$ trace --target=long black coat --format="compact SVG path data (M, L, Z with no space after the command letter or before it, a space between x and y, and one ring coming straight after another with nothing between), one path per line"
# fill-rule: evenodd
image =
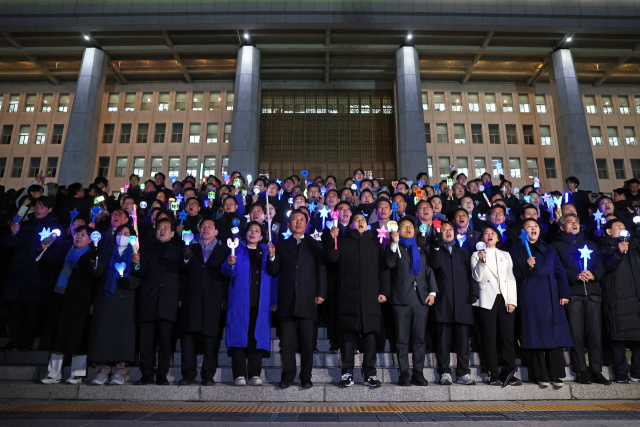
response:
M605 273L600 252L594 242L585 240L584 233L578 233L575 237L573 234L562 232L552 244L563 264L566 273L571 295L591 295L598 296L602 295L600 284L600 279ZM584 248L584 246L593 251L587 261L588 270L594 275L594 280L584 282L576 277L584 270L584 261L581 257L580 249Z
M435 310L436 322L465 324L472 325L473 321L472 307L468 300L470 296L479 297L479 284L472 279L470 259L471 255L467 250L454 244L451 253L444 247L430 252L430 264L434 271L438 288L438 293L435 299Z
M275 259L267 261L267 271L272 277L279 276L277 301L278 305L277 313L279 317L296 317L312 319L317 319L317 309L315 303L315 297L327 298L327 275L325 263L322 256L322 245L306 234L299 245L294 237L280 241L276 247Z
M133 269L131 275L135 277L141 278L138 308L138 322L144 322L165 319L173 322L177 321L177 316L180 292L179 273L183 259L181 250L174 241L163 242L158 241L140 253L140 270Z
M222 311L222 304L226 299L229 280L222 273L222 265L229 255L231 251L224 242L218 240L211 253L206 263L205 263L201 244L197 243L190 246L192 257L184 268L187 272L187 277L180 289L180 298L182 302L182 307L180 313L179 334L192 333L201 333L210 337L217 337Z
M336 292L337 274L337 264L334 262L327 261L326 267L327 271L327 290L328 294L332 294ZM326 249L329 244L335 247L335 242L333 237L331 237L330 230L326 228L323 232L322 239L323 245ZM350 230L349 226L344 226L338 223L338 227L340 231L339 235L337 236L337 240L345 239Z
M424 247L419 247L422 266L421 273L417 276L412 274L410 270L411 266L411 253L404 247L398 246L395 252L391 250L391 244L385 250L385 263L391 270L391 294L388 302L393 305L412 305L415 296L414 283L417 283L417 289L422 305L426 305L425 300L431 292L438 292L438 288L433 271L429 264L429 256Z
M630 240L629 250L627 254L621 254L618 249L618 240L608 236L601 239L599 247L602 254L606 273L601 281L604 307L604 322L606 330L613 341L640 341L640 241L636 239Z
M379 242L370 231L365 231L362 235L356 230L350 230L346 238L338 239L338 247L336 251L333 239L324 239L326 262L337 263L336 286L338 328L343 333L380 333L381 304L377 301L379 295L389 296L390 288L389 271L384 261L384 250Z
M91 248L78 259L77 268L73 269L68 279L64 295L54 293L50 303L47 319L39 346L40 350L66 354L78 355L87 354L88 337L91 321L90 310L95 294L96 285L98 280L94 260L96 250L91 243ZM65 241L66 250L52 251L47 250L40 259L39 264L42 269L51 273L51 282L55 284L64 264L66 255L71 247L71 241Z

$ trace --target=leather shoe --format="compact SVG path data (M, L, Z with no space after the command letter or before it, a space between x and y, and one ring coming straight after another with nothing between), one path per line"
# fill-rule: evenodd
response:
M589 384L593 383L590 380L589 373L585 371L580 371L582 372L578 372L577 377L577 382L580 384Z
M596 373L591 373L591 381L594 383L604 385L610 385L611 381L605 378L602 373L598 372Z
M156 385L169 385L169 382L166 377L161 377L156 379Z
M203 381L202 385L207 386L211 386L215 385L216 382L212 379L207 379Z
M139 385L147 385L152 383L153 381L153 376L151 375L142 375L140 379L137 383Z
M311 380L309 379L300 379L302 389L303 388L308 389L313 387L313 384Z
M419 374L414 373L411 377L410 383L414 385L421 386L428 386L428 381L425 379L423 374L417 373Z
M286 389L290 387L292 384L291 382L287 382L283 380L279 382L278 387L278 388L282 389Z
M183 386L184 385L192 385L196 384L196 383L195 379L187 379L183 378L183 379L179 381L179 385Z
M410 386L411 384L411 380L410 376L408 372L404 372L399 375L399 386Z

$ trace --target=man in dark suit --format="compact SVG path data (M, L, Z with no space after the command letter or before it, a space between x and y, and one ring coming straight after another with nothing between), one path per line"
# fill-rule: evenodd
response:
M578 178L572 176L567 178L565 182L569 193L569 203L571 203L575 206L581 224L587 224L590 218L592 209L588 193L583 190L578 190L579 182ZM566 196L563 196L563 203L566 202Z
M280 241L276 248L269 243L269 260L267 264L267 272L274 277L279 275L278 290L278 307L277 312L281 326L281 350L283 370L279 387L284 389L292 385L295 379L296 367L295 355L297 335L301 354L301 368L299 379L303 388L310 388L314 386L311 380L315 339L314 329L316 325L317 311L316 305L322 304L327 296L327 278L326 269L322 256L322 245L305 233L309 217L302 211L295 209L289 216L289 229L292 233L291 238Z
M466 249L471 253L475 252L476 244L480 239L480 231L471 230L469 227L469 214L464 208L458 208L453 215L453 223L455 227L456 239L458 246Z

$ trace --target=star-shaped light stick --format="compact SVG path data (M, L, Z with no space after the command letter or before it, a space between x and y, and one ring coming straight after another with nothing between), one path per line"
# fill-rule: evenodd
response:
M395 202L392 205L393 219L394 221L396 220L396 216L399 208L399 204L398 206Z
M98 206L95 207L91 209L92 219L92 223L96 224L95 223L96 217L101 213L103 209Z
M507 230L502 228L502 224L500 224L496 227L500 233L502 238L504 238L504 231L505 231Z
M596 223L597 225L597 230L600 231L601 229L601 224L603 216L603 213L599 211L599 208L593 215Z
M379 239L381 244L382 244L388 233L388 231L384 225L376 231L378 231L378 239Z
M180 225L182 226L184 222L188 215L184 207L182 211L178 213L178 218L180 221Z
M316 203L312 201L312 202L308 204L308 208L309 208L311 214L313 214L317 207L317 205Z
M52 235L52 232L50 228L43 228L41 232L37 234L41 235L40 236L40 240L42 241L48 238Z
M319 213L322 219L322 225L321 229L324 229L325 227L325 221L331 211L330 209L329 209L325 206L323 206L323 208L319 210Z
M77 209L74 208L71 212L70 210L70 226L71 228L72 223L79 213L77 210Z
M181 205L184 198L183 196L179 194L175 198L177 202Z
M523 229L521 232L520 236L519 236L522 242L523 244L524 242L529 258L533 257L532 256L532 255L529 244L529 232L528 232Z
M588 269L588 264L587 260L590 259L590 254L594 251L589 249L587 245L585 243L585 246L581 249L579 249L580 253L581 253L580 258L582 258L584 263L584 266L583 271L587 271Z
M287 239L291 237L292 233L288 228L283 234L284 239Z

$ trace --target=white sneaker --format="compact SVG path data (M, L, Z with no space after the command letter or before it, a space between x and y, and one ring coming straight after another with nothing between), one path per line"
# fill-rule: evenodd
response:
M72 384L79 384L83 382L84 377L76 376L70 376L66 381L67 383Z
M457 382L458 384L469 385L475 385L476 383L476 381L472 378L470 374L466 374L461 377L458 377Z
M251 377L248 382L248 385L253 386L259 386L263 385L263 382L260 377L254 376L255 377Z
M96 385L104 385L109 383L109 380L107 376L103 374L99 373L91 382L91 384Z
M634 378L633 376L629 376L631 382L640 382L640 378Z
M110 382L111 385L123 385L125 382L125 378L124 378L120 375L113 375Z
M247 385L245 377L241 376L235 379L235 385L238 386L245 386Z
M44 384L55 384L60 383L61 379L59 378L52 378L48 376L40 381Z
M440 378L440 384L443 385L451 385L452 383L452 378L450 373L443 373Z

